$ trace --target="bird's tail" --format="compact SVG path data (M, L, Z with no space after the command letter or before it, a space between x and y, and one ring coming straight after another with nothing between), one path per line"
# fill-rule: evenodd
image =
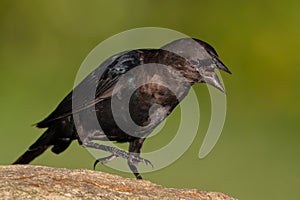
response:
M61 139L62 138L57 138L56 133L55 135L56 130L51 128L48 128L37 140L34 144L31 145L27 151L16 160L13 164L27 164L31 162L33 160L40 155L51 146L53 145L52 152L56 153L56 154L60 153L66 149L70 144L72 140L72 139L65 138Z
M31 149L29 149L14 162L13 164L27 164L29 163L34 159L45 151L49 146L44 146L43 148Z
M34 159L45 151L51 144L53 140L54 133L55 132L50 129L47 129L37 140L36 142L29 147L27 151L16 160L13 164L27 164L31 162Z

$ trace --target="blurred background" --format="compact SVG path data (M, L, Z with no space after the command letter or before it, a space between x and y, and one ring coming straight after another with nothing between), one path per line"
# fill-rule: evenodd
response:
M216 146L208 156L200 160L198 154L210 117L210 103L207 88L202 84L195 86L201 105L201 126L191 147L175 163L159 171L143 174L143 178L167 187L184 188L194 188L210 191L220 191L243 200L290 199L300 199L300 137L299 133L300 71L300 58L299 54L300 38L300 1L295 0L279 1L191 1L140 1L136 0L126 1L81 1L77 0L31 1L0 1L0 142L0 164L6 165L11 163L32 144L43 131L30 126L41 120L49 114L72 88L77 71L84 58L97 44L113 35L126 30L139 27L153 26L169 28L206 41L216 48L222 60L234 75L221 74L227 90L227 116L223 132ZM58 156L48 151L31 164L69 168L85 168L92 169L93 157L75 141L70 148ZM150 151L169 142L173 133L167 130L145 141L143 152ZM132 178L134 175L116 171L100 164L96 169ZM167 122L170 126L177 121L178 109Z

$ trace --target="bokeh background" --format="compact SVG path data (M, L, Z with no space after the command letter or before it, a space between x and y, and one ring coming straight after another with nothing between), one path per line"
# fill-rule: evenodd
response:
M243 200L290 199L300 199L300 137L299 133L300 71L300 58L299 54L300 38L300 1L295 0L279 1L175 1L169 0L161 1L139 0L123 1L119 0L105 1L93 1L65 0L43 1L33 0L5 1L1 0L0 5L0 144L0 164L7 165L14 161L43 131L30 126L47 116L72 87L78 68L88 53L100 42L115 34L132 28L154 26L169 28L209 42L216 48L220 56L233 73L232 76L222 74L227 90L227 116L222 135L213 151L206 158L199 160L198 154L210 116L210 103L207 88L203 85L195 86L201 105L201 127L193 144L183 156L170 166L158 171L144 174L144 178L168 187L183 188L195 188L203 190L223 192ZM94 158L74 141L70 148L59 156L53 154L49 151L37 159L31 164L71 168L86 168L91 169ZM146 141L143 151L147 152L168 142L173 134L167 130ZM115 171L105 166L97 166L99 170L132 178L131 174ZM166 123L172 124L177 121L177 110Z

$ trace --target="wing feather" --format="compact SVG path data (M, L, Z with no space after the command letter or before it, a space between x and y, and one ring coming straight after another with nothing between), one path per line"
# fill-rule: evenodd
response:
M48 127L53 122L79 112L86 109L91 107L105 99L110 98L113 90L121 75L140 64L140 57L139 59L140 52L134 50L132 51L125 51L111 57L105 61L97 68L93 71L77 86L68 94L51 114L46 118L42 121L36 124L37 127L42 128Z

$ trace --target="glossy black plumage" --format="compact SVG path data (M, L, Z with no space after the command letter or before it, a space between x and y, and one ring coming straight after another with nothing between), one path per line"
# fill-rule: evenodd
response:
M224 90L214 70L219 69L231 73L220 60L216 52L209 44L197 39L185 38L171 42L160 49L142 49L122 52L109 58L90 74L75 88L70 92L49 116L36 125L40 128L47 128L46 132L13 164L23 164L28 163L51 146L54 153L60 153L66 149L72 141L77 139L82 146L99 149L113 153L108 157L100 159L97 161L106 162L117 157L122 157L128 160L128 165L138 179L142 178L135 167L138 162L150 163L148 160L138 157L145 139L160 122L165 119L187 94L191 86L195 83L205 82L214 86L224 92ZM94 143L93 140L108 140L120 142L129 142L129 153L117 149ZM132 92L127 105L125 101ZM114 116L114 109L119 113ZM138 126L131 126L132 121Z

